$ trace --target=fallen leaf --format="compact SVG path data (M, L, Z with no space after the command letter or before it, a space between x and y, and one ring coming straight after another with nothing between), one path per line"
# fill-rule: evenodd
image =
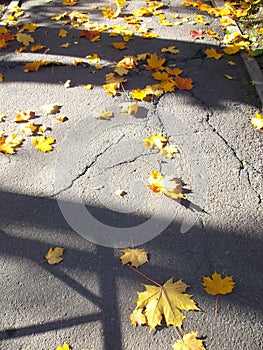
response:
M204 288L207 293L212 295L225 294L231 293L235 285L235 283L232 276L228 276L224 278L223 279L219 273L214 272L212 276L213 277L203 277L203 281L202 284Z
M20 110L17 114L14 121L17 123L26 122L30 119L34 118L35 116L35 112L28 110L29 111L24 111Z
M150 58L147 59L147 63L148 65L146 67L147 70L162 70L164 69L163 65L166 60L167 59L159 59L156 53L155 53L151 55Z
M123 190L119 189L115 192L116 195L120 197L125 197L123 196L127 195L127 192Z
M53 138L47 138L43 135L35 138L33 138L32 143L35 147L36 149L41 151L45 153L46 152L53 150L53 147L51 146L55 141L55 139Z
M252 124L256 129L261 131L262 133L263 131L263 116L260 114L258 113L257 112L253 118L251 118L251 122Z
M85 90L91 90L93 88L92 84L86 84L84 87Z
M37 126L32 123L28 123L20 126L20 130L21 134L28 136L30 136L37 130Z
M3 76L1 72L0 75L0 84L3 80Z
M24 68L24 72L27 73L31 71L38 71L41 66L46 65L47 61L43 60L39 61L32 62L25 64Z
M166 175L164 176L157 170L150 173L149 182L148 188L154 192L158 194L163 194L173 199L184 199L185 197L183 193L182 192L181 183L175 178L177 177Z
M26 34L19 32L16 35L16 40L26 46L30 45L29 44L34 42L34 38L29 34Z
M72 87L72 81L69 79L63 84L65 88L68 88Z
M4 48L8 47L8 46L7 42L3 39L0 39L0 49L4 49Z
M66 37L68 35L68 31L63 29L60 29L58 36L61 37Z
M174 80L175 84L176 87L181 90L189 90L193 88L192 79L190 78L184 78L177 76L176 76Z
M101 59L100 58L97 54L94 54L86 56L86 59L90 62L91 62L95 63L100 62Z
M0 134L0 152L1 152L8 156L15 153L15 149L21 145L23 141L23 138L20 136L18 136L15 134L6 135Z
M167 53L176 54L180 53L180 50L176 49L176 48L175 46L171 46L167 48L162 48L161 51L163 53Z
M42 106L42 110L44 114L56 114L59 110L60 108L61 107L55 104L48 104L50 105L46 105Z
M71 46L71 44L67 42L68 43L65 43L59 46L62 48L67 48Z
M97 119L104 119L108 120L113 117L113 112L108 110L103 109L100 113L99 115L95 115L93 116Z
M193 310L199 310L194 301L192 300L190 295L184 293L189 286L181 280L174 282L172 277L169 280L165 282L163 286L145 285L144 286L146 290L138 293L138 297L136 301L137 305L136 309L143 309L147 320L147 324L151 330L152 329L161 324L163 317L167 325L172 325L181 329L182 322L185 317L181 311L182 310L188 311Z
M84 62L83 61L82 59L74 59L72 63L72 66L76 66Z
M198 29L198 31L194 30L190 30L189 33L192 39L202 39L204 35L204 34L202 30L203 29Z
M35 52L45 48L45 46L40 44L39 44L32 46L30 50L31 52Z
M198 333L196 332L191 332L183 335L183 339L178 341L172 345L173 350L205 350L205 348L203 345L203 341L197 338Z
M77 1L75 0L64 0L62 4L66 6L73 6L77 4Z
M235 54L237 53L242 49L238 46L232 45L229 45L229 46L223 49L224 53L225 53L229 55Z
M213 30L209 29L204 32L209 36L214 38L218 38L219 36L219 34L213 32Z
M96 41L100 40L100 32L96 30L94 31L85 30L81 30L79 36L81 37L85 37L87 39L91 41Z
M233 77L227 74L224 74L225 77L229 80L233 80Z
M0 112L0 122L2 122L6 119L6 115L4 113Z
M206 49L205 52L207 56L207 58L213 58L217 60L221 58L224 55L219 53L213 48L209 49Z
M143 313L143 309L136 309L130 314L129 318L131 323L135 328L138 325L143 325L147 323L147 320L145 314Z
M134 115L138 112L138 108L139 108L137 103L132 102L128 102L126 103L122 103L117 106L120 108L121 108L122 113L125 113L129 115Z
M129 70L124 67L120 66L122 67L118 67L118 66L114 68L114 72L115 72L119 75L121 76L126 75L128 74Z
M68 118L66 116L62 115L59 116L55 118L58 122L64 122L68 120Z
M60 256L62 256L64 249L65 248L56 247L53 249L54 248L50 248L48 252L45 256L46 259L49 264L53 265L58 263L62 261L64 259ZM63 347L62 349L64 350Z
M127 48L127 44L126 46L125 42L114 42L110 45L113 46L115 49L122 50Z
M166 137L159 133L156 133L149 137L147 137L145 138L143 144L144 142L144 146L149 149L153 149L156 148L160 150L165 147L168 143L168 139Z
M118 68L119 67L123 67L127 69L132 69L136 67L138 63L137 60L137 58L133 56L125 56L122 60L117 63Z
M39 26L35 23L28 23L24 25L21 29L21 31L25 31L25 30L29 32L34 32L38 27Z
M120 257L122 265L129 264L134 267L137 268L147 262L148 262L148 258L147 253L144 249L135 249L125 248L127 249L123 249L122 251L124 254Z

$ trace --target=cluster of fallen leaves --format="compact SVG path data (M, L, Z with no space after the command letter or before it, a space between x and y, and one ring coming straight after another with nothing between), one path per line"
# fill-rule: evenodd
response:
M19 127L18 133L8 133L3 129L0 130L0 152L1 152L8 156L16 153L17 148L21 147L25 140L31 138L31 142L37 150L41 151L45 153L53 150L53 144L56 142L55 138L45 136L45 132L50 131L52 127L48 127L42 124L38 124L33 121L40 116L37 116L35 111L29 110L19 110L14 119L9 122L14 123ZM41 114L48 115L52 115L58 113L60 109L59 105L52 104L48 105L42 106ZM0 112L0 123L4 123L7 119L7 118L4 114ZM65 116L60 115L54 118L59 122L65 121Z
M159 36L144 25L143 21L144 17L154 17L158 19L160 25L167 26L178 25L189 23L205 26L208 24L205 18L200 13L195 15L192 20L187 16L171 13L167 14L162 10L166 7L159 1L145 1L145 6L135 10L129 15L124 15L120 12L129 4L124 0L116 0L113 4L113 8L101 7L102 14L105 18L113 21L117 17L125 23L122 25L94 23L90 20L90 13L77 10L68 11L52 16L52 20L61 22L63 27L59 30L57 35L63 39L69 37L71 28L77 28L81 39L94 43L100 41L102 31L110 36L121 38L121 41L112 42L111 46L117 50L127 50L129 46L129 41L133 40L134 34L148 40ZM184 70L168 62L181 52L174 46L162 48L160 53L156 52L146 52L136 55L124 55L113 68L113 72L106 74L103 87L108 94L113 97L125 91L125 85L133 71L150 74L157 83L143 87L129 91L129 99L151 101L168 92L173 92L177 89L186 91L193 89L193 82L191 78L181 76ZM15 51L19 53L28 50L35 52L44 50L45 55L49 50L44 43L36 43L33 34L39 27L36 23L19 23L19 19L25 14L19 6L15 5L12 12L3 22L6 26L0 28L0 49L6 49L12 41L17 41L23 45ZM221 17L221 24L227 28L234 24L233 20L246 15L252 5L257 4L259 0L245 0L240 7L235 3L230 1L226 2L223 8L215 8L199 0L187 0L182 5L187 6L192 6L213 16ZM236 32L227 32L223 41L225 48L220 52L213 48L205 49L206 58L220 59L225 55L232 55L244 49L249 51L249 40L241 34ZM37 61L26 63L23 68L25 73L36 72L42 67L59 65L59 62L42 59ZM94 66L97 71L104 68L97 53L85 57L72 60L72 66L88 63ZM205 34L218 39L218 34L209 29L204 31L200 28L196 30L190 30L189 34L194 40L201 39ZM94 117L98 119L109 119L114 115L102 108L102 112ZM75 37L73 42L63 42L60 46L66 49L79 44ZM71 7L78 3L74 0L64 0L63 5ZM67 88L72 86L71 80L67 80L64 85ZM87 90L91 90L93 86L88 83L83 87ZM127 114L136 114L135 110L129 108ZM0 83L5 79L0 71ZM225 74L226 79L233 80L232 76ZM99 10L99 6L95 5L90 8ZM235 63L229 60L229 64Z
M148 262L148 253L143 249L135 249L127 248L122 250L123 254L120 258L122 265L126 265L142 277L151 282L151 284L143 285L145 290L138 293L136 301L136 307L130 315L129 320L133 326L142 325L148 326L151 331L158 326L162 326L164 320L167 326L171 325L177 329L180 339L170 346L175 350L205 350L205 346L202 339L198 339L198 333L193 331L182 334L182 327L183 321L186 317L181 311L199 311L200 309L192 298L192 295L187 294L186 291L190 286L181 280L174 282L172 277L162 285L136 269ZM232 275L222 278L221 274L214 272L211 277L203 276L202 284L206 293L217 297L216 302L216 312L218 305L218 296L231 293L235 285ZM51 247L45 257L47 262L52 265L59 263L63 260L62 255L65 249L58 247L52 249ZM58 346L55 350L70 350L69 344L64 343L63 346Z
M252 47L253 42L248 35L242 35L236 28L235 21L239 20L248 16L253 7L261 2L261 0L225 1L223 7L214 7L207 3L200 0L187 0L182 3L185 6L191 6L196 7L199 11L208 13L209 15L217 17L221 17L220 22L222 26L226 28L225 34L223 42L226 46L224 52L228 54L234 54L242 50L246 50L250 54L255 56L261 54L262 54L262 50L253 50ZM261 23L261 27L257 28L259 34L261 35L263 32L263 27Z

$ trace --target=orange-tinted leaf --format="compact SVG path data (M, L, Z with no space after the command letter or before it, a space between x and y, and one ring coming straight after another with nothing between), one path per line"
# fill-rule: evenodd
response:
M189 90L193 88L192 79L190 78L183 78L178 76L176 77L175 77L174 81L177 88L181 90Z

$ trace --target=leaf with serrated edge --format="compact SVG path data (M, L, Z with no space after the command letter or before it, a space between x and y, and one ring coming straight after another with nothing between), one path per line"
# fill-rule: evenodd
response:
M144 285L146 291L138 293L138 297L136 301L137 305L137 308L143 308L147 319L147 324L150 329L154 329L157 325L161 325L162 319L163 317L166 322L167 326L170 325L180 328L182 327L182 322L185 317L181 311L182 310L188 311L193 310L199 310L195 303L191 298L192 296L184 293L189 286L181 280L174 282L172 277L162 286Z
M136 268L137 268L148 261L147 252L143 249L133 249L127 248L122 250L123 254L124 253L120 258L123 265L128 264L130 264Z

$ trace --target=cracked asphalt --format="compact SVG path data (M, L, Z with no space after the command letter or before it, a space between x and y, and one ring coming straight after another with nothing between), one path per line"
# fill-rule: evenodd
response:
M127 43L128 49L119 52L109 45L117 39L103 32L100 41L93 43L79 37L78 28L72 28L69 37L64 39L57 36L62 25L50 19L52 15L75 9L90 11L91 21L113 23L101 17L101 11L90 8L97 2L80 1L72 8L62 6L61 1L28 0L20 4L26 15L20 18L22 22L35 22L40 26L33 34L36 43L44 44L49 50L45 55L31 52L14 53L19 43L12 42L9 48L1 51L0 71L5 79L0 85L0 111L8 117L0 126L8 132L17 132L18 128L12 121L18 110L35 110L38 117L35 121L53 128L46 135L57 139L53 151L45 154L34 149L29 137L15 155L7 156L0 154L1 174L0 219L1 312L0 331L0 350L55 350L57 346L67 342L73 350L121 350L170 349L178 336L173 327L161 327L152 333L145 327L132 328L128 316L134 308L137 294L148 282L120 263L121 248L142 246L149 254L149 262L139 268L143 273L162 284L172 276L176 280L181 279L190 286L188 290L202 311L187 313L182 325L185 332L196 331L208 350L262 350L262 173L262 133L256 131L250 123L250 118L263 109L241 57L236 55L218 60L206 58L204 51L212 46L218 50L219 41L207 36L202 40L192 41L188 30L199 28L187 22L180 26L165 27L159 25L156 17L145 17L145 24L160 35L150 41L137 36ZM116 97L109 97L102 87L106 76L123 56L148 52L160 54L160 48L174 46L181 51L177 56L170 55L166 60L184 70L182 75L193 79L193 89L166 94L149 102L139 102L139 110L136 116L125 116L118 107L120 103L129 102L129 91L155 83L150 74L143 66L131 72L122 92ZM174 176L182 181L187 200L180 203L149 191L147 187L149 174L153 169ZM219 297L219 313L214 312L215 298L205 293L202 286L202 276L209 276L215 271L225 276L232 275L236 284L233 293ZM142 139L156 132L163 132L180 151L173 160L165 161L156 153L145 149ZM61 106L60 112L69 118L65 123L58 123L53 116L41 115L41 106L54 103ZM49 266L44 258L49 248L57 246L64 247L64 259L59 265ZM23 73L25 63L41 59L59 61L62 65L42 67L38 72ZM102 58L103 70L96 70L90 63L72 67L74 58L83 58L96 52ZM164 13L176 13L193 18L196 9L180 6L180 0L171 0ZM92 116L103 108L113 111L114 117L110 121L96 119ZM217 19L204 16L212 29L222 35ZM143 5L143 1L134 1L124 10L125 14ZM59 47L63 41L79 42L68 49ZM68 79L72 79L73 87L66 89L63 84ZM90 82L95 87L88 92L82 87ZM122 197L115 195L120 188L128 194ZM122 18L117 18L113 24L123 24ZM230 58L236 65L228 65ZM229 81L224 74L233 76Z

